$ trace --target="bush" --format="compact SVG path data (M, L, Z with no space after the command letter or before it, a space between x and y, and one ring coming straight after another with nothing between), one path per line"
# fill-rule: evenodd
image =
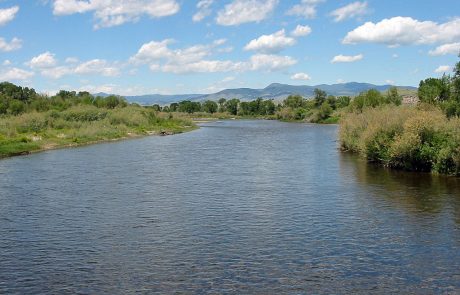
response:
M98 109L98 108L91 106L76 106L78 107L73 107L67 110L62 113L62 116L65 120L70 121L88 122L97 121L104 119L107 115L107 111Z
M460 120L457 118L448 120L439 108L422 106L419 108L387 106L373 109L364 109L362 113L347 113L342 117L339 135L342 148L346 150L357 152L371 161L379 162L388 167L414 171L425 171L453 175L460 175Z

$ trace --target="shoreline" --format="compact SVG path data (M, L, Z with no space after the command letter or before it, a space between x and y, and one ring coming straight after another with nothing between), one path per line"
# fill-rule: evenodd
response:
M76 148L99 144L109 143L114 142L134 139L138 139L153 136L171 136L193 131L199 129L199 126L188 126L183 129L184 130L174 131L169 130L165 131L148 131L144 134L128 133L127 136L124 136L116 138L96 140L79 143L54 144L52 143L46 144L42 147L38 149L28 151L20 152L13 154L4 156L0 156L0 161L15 157L25 156L39 153L49 151L64 149Z

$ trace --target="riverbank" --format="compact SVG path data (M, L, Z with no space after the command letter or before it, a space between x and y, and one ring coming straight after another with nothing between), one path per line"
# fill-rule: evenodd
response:
M25 113L17 116L3 116L0 120L0 158L3 158L54 149L79 146L138 137L152 135L170 135L189 131L197 128L196 124L191 120L184 118L177 118L173 116L158 114L153 110L138 106L129 106L121 108L107 109L102 109L92 106L80 106L72 107L62 112L54 111Z
M456 176L460 176L460 118L456 117L448 119L440 108L430 105L422 105L415 106L388 106L365 109L361 112L351 112L343 116L341 120L339 135L341 146L343 150L357 153L371 162L379 163L387 167L402 170L426 172Z

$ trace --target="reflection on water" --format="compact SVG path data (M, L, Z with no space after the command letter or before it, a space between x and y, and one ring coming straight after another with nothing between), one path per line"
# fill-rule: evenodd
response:
M371 195L386 198L393 204L402 208L406 208L408 211L432 213L443 213L453 211L456 217L456 222L460 224L460 178L452 177L438 176L425 173L416 173L384 169L377 165L371 164L355 155L345 153L341 155L341 169L344 174L350 173L354 175L356 181L365 187L380 190L378 194Z
M457 294L460 290L460 191L458 179L389 171L366 163L351 155L342 154L337 150L336 126L293 124L270 121L226 121L205 124L200 130L172 137L152 137L74 149L53 151L0 161L0 294L172 294L296 294L303 293L326 294L434 294Z

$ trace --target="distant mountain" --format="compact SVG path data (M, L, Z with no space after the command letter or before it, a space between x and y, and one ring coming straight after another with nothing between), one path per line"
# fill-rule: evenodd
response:
M227 89L211 94L193 94L171 95L162 95L156 94L137 96L126 96L127 101L139 103L143 105L158 104L162 105L185 100L201 101L208 100L217 100L221 98L229 99L236 98L242 100L253 100L257 98L281 100L290 95L297 94L306 97L310 97L314 96L314 89L318 88L327 92L327 94L337 96L355 96L361 92L371 89L376 89L380 91L386 91L393 85L377 85L366 83L349 82L351 83L332 84L332 85L323 84L314 86L300 85L291 85L276 83L271 84L263 89L242 88L232 89ZM416 87L408 86L397 86L401 89L416 90ZM95 95L106 96L109 94L103 93L95 94Z

